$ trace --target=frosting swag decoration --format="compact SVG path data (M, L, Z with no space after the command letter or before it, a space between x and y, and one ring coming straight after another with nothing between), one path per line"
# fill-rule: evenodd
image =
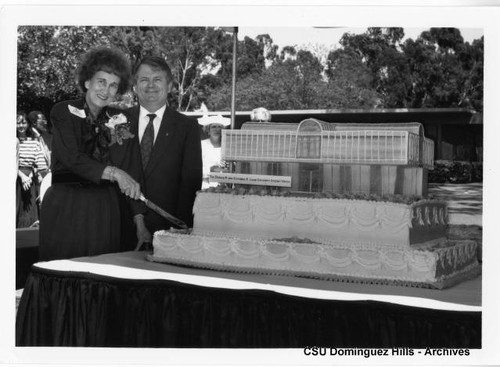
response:
M109 118L108 122L104 124L109 130L111 139L109 143L110 146L116 143L122 146L124 138L125 139L133 138L134 136L130 131L130 123L127 119L127 117L122 113L115 115L111 116L107 115Z

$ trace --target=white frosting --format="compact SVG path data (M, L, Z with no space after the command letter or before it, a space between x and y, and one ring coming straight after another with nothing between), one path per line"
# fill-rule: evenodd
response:
M253 195L238 195L200 192L197 196L194 207L194 234L210 236L238 237L256 239L269 239L296 236L309 239L321 243L331 243L344 240L351 241L403 246L409 246L411 237L413 243L420 242L415 240L415 236L410 237L410 232L432 228L434 238L441 238L445 236L445 226L447 222L446 206L440 202L423 201L410 205L406 204L357 200L318 198L261 196Z
M439 288L456 279L474 274L480 269L476 257L477 245L474 241L449 242L444 238L448 216L445 203L425 200L411 204L345 199L241 195L201 192L197 196L194 208L194 226L192 234L188 235L164 231L156 232L153 239L154 252L150 259L154 261L167 262L224 270L306 276L332 279L374 281L432 285Z
M253 240L195 235L176 234L165 231L155 232L153 260L182 263L238 271L273 272L295 275L304 275L331 278L339 277L369 279L382 279L403 282L435 284L462 272L467 272L478 265L474 260L476 252L476 244L472 241L462 241L455 243L443 242L433 250L426 250L388 246L369 245L365 243L337 243L333 245L261 240Z

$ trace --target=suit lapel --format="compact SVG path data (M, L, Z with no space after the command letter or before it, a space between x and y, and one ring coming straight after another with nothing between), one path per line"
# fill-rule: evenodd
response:
M139 106L134 106L136 107L132 107L129 113L129 118L131 122L130 131L134 135L137 140L138 143L139 141L138 133L139 115L140 111Z
M153 148L150 159L146 167L145 174L147 176L153 171L155 166L161 161L165 159L166 152L170 149L171 145L170 143L173 136L175 132L176 126L176 121L172 117L168 107L167 108L164 113L158 133Z
M140 111L139 106L133 106L129 111L128 116L130 123L130 131L134 136L135 144L137 145L138 149L139 158L139 162L141 161L140 152L140 144L138 130L139 121L139 117Z

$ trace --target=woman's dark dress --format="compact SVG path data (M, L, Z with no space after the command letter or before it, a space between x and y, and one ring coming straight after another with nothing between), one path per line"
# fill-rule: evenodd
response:
M132 211L128 211L125 197L121 194L116 183L100 179L107 164L116 166L126 171L139 182L140 174L140 157L138 147L134 146L134 139L125 139L122 145L116 143L110 146L99 131L106 131L101 124L107 121L104 110L96 122L90 120L88 109L83 100L60 102L51 110L51 120L53 125L52 176L52 184L45 194L41 207L39 260L44 261L94 255L129 250L123 247L124 240L120 235L127 231L130 235L130 228L124 228L132 225L131 212L135 214L143 210L140 203L132 203ZM123 218L123 210L128 218Z

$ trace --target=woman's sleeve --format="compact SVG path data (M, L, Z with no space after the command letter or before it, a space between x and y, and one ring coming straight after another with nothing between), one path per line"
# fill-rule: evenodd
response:
M85 123L84 119L73 117L70 112L67 104L63 103L55 106L51 112L51 120L53 124L53 149L52 153L56 159L62 163L69 170L83 178L96 183L100 183L101 177L106 165L91 157L88 153L81 151L80 142L81 137L77 132L81 129L77 124Z

